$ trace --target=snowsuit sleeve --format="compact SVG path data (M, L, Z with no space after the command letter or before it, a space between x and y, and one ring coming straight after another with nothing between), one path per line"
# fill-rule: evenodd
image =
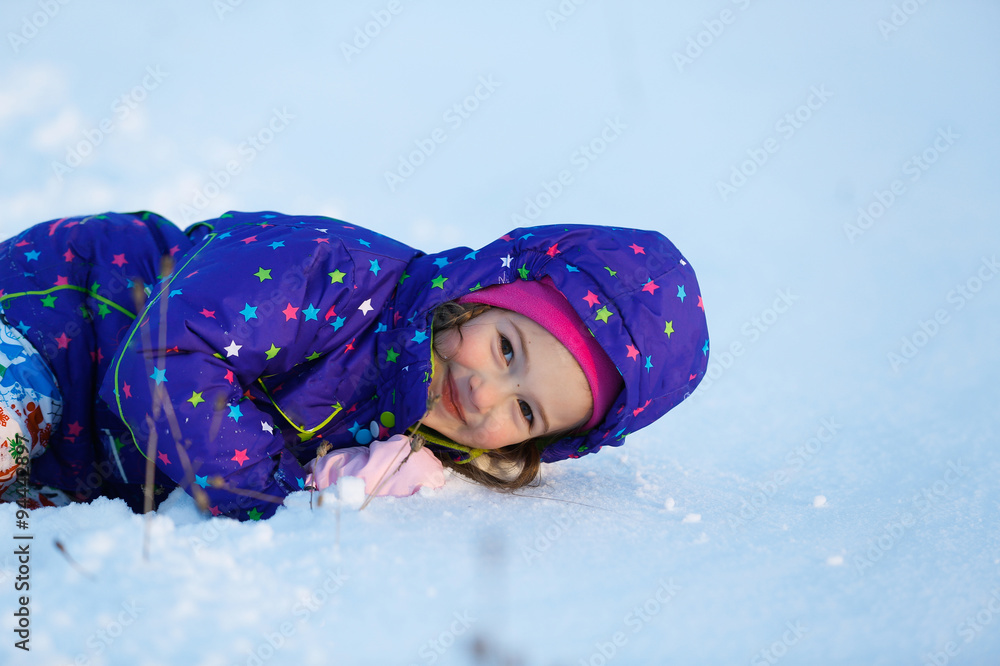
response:
M250 387L263 377L288 372L299 366L308 371L308 361L342 348L367 330L387 301L405 262L382 255L365 245L352 244L346 235L334 233L335 220L256 214L227 214L225 231L210 233L180 260L169 278L157 284L113 360L100 393L131 431L136 447L146 456L152 432L156 434L156 466L191 494L195 483L207 493L212 513L255 520L271 516L285 496L305 486L306 471L286 448L278 425L248 398ZM377 272L356 270L355 263L381 268Z

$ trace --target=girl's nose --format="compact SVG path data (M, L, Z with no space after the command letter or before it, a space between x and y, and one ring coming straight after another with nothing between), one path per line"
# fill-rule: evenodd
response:
M504 401L510 393L510 388L506 385L510 382L500 377L490 377L480 374L470 377L470 387L471 391L470 400L478 413L485 414Z

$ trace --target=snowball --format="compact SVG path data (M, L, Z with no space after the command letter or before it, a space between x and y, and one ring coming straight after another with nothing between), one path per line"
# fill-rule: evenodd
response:
M671 511L674 509L675 505L675 500L671 497L669 497L665 500L664 505L667 510Z
M336 484L338 496L346 506L356 509L360 509L366 498L365 483L363 479L349 476L343 476Z
M817 495L813 501L813 506L817 508L825 506L827 501L826 497L822 495Z
M840 566L844 564L844 559L842 555L832 555L827 558L826 563L831 566Z
M682 523L697 523L701 521L701 514L689 513L683 518Z

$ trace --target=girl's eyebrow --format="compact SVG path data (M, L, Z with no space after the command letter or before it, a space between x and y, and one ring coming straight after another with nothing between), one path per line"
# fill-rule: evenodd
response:
M524 364L526 373L529 366L529 356L527 347L525 344L525 339L522 331L512 319L510 322L517 334L524 358ZM541 404L539 401L538 406L539 415L543 423L544 428L541 434L548 432L549 428L549 423Z

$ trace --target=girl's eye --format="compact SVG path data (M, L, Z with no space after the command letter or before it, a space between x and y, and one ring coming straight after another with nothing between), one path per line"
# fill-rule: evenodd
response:
M504 336L500 334L500 350L508 365L513 361L513 348L509 340ZM530 406L524 400L518 400L518 404L522 415L530 426L533 421L533 413Z
M518 400L519 404L522 414L530 426L533 421L533 413L529 405L523 400Z
M500 334L500 349L502 354L505 358L508 365L512 362L513 356L513 349L511 344L509 340L504 336Z

